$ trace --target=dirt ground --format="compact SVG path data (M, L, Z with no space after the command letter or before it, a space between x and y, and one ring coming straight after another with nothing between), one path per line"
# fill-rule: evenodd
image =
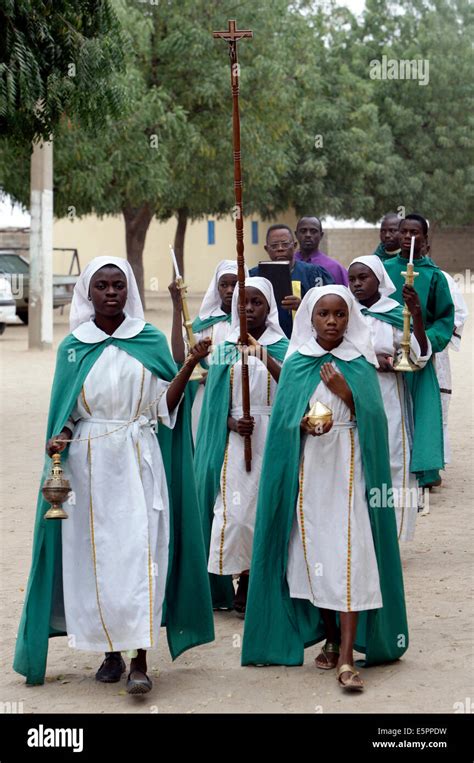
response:
M449 418L453 457L444 474L444 484L430 494L430 514L419 517L414 541L401 547L410 633L410 648L398 663L361 671L367 687L362 695L344 695L337 684L334 671L322 672L313 667L318 647L307 649L303 667L241 668L239 659L243 623L232 613L216 613L216 642L188 651L172 665L163 631L158 649L149 653L149 669L155 684L151 693L140 699L127 696L124 681L107 686L93 680L102 656L69 648L65 637L50 640L46 683L39 687L27 687L23 678L12 670L13 649L29 570L36 498L42 465L45 428L55 351L27 351L27 327L9 326L0 340L0 404L2 445L0 469L0 649L0 703L12 703L18 712L215 713L241 712L256 713L384 712L388 713L417 712L451 713L465 706L469 712L473 676L472 669L473 494L472 465L473 294L465 295L471 315L466 328L461 353L451 353L455 389ZM156 299L146 314L149 321L169 332L170 310L165 301ZM68 331L67 317L55 313L54 348Z

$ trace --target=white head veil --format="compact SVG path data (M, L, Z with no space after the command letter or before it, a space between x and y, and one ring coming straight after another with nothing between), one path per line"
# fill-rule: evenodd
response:
M368 255L356 258L350 263L349 268L352 264L359 263L369 268L374 274L379 282L379 286L380 298L370 309L375 312L389 312L400 304L395 300L388 297L395 292L396 288L393 282L385 268L381 259L375 255Z
M85 268L79 277L74 289L70 312L70 331L73 332L79 325L90 320L95 313L92 301L88 299L90 282L93 275L101 268L108 264L118 267L124 274L127 281L128 293L124 311L129 318L144 320L143 308L134 274L129 262L124 258L101 256L93 259Z
M262 293L269 305L270 309L266 319L266 329L258 341L259 344L263 346L272 344L286 337L280 326L278 316L278 309L272 285L268 279L260 277L249 277L245 279L245 286L253 287L257 289ZM238 307L238 298L239 290L237 285L233 294L231 318L231 331L226 341L236 343L240 335L240 327Z
M217 265L212 278L202 302L199 311L199 319L204 320L215 315L222 315L223 313L221 306L222 301L218 289L219 279L225 274L232 274L237 275L237 262L234 260L222 260ZM248 277L248 269L245 265L245 276Z
M378 367L378 364L372 343L370 329L360 310L358 305L347 287L340 285L327 285L320 287L314 287L307 292L303 299L295 317L292 335L286 358L297 351L303 354L317 357L327 352L316 342L316 335L312 322L312 316L315 305L322 297L333 294L341 297L346 303L349 309L349 320L343 340L339 346L330 352L344 360L351 360L361 355L365 357L369 362Z

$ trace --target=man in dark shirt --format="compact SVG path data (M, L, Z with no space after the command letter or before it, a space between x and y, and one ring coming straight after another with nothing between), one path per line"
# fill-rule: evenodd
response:
M272 261L285 261L289 262L293 290L293 294L286 296L278 308L280 325L288 338L290 338L293 326L293 317L307 291L315 286L319 286L334 283L334 279L326 269L320 266L295 260L295 252L297 245L290 227L284 224L274 224L267 229L265 249ZM250 276L260 275L258 265L248 271Z
M383 262L400 253L399 233L400 217L395 213L388 212L382 219L379 233L380 237L380 243L374 253L374 255L378 256Z

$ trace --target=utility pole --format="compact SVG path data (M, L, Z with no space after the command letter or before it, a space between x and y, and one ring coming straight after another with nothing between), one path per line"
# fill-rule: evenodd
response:
M28 332L28 348L47 349L52 348L53 338L53 171L53 143L49 142L34 142L31 163L30 213L31 217L30 240L30 266L28 311L29 315Z

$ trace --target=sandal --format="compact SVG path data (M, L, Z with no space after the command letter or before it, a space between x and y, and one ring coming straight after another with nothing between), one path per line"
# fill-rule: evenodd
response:
M357 682L355 680L360 674L352 665L344 664L337 668L336 674L338 681L342 688L348 691L361 691L364 689L364 685L361 679ZM349 678L344 681L341 679L341 675L348 672L351 674Z
M316 668L324 670L328 670L336 668L337 664L337 658L334 662L329 659L328 655L333 654L337 656L339 655L339 644L332 642L326 641L322 648L320 653L315 660ZM325 663L318 662L321 658L325 659Z
M126 692L129 694L135 695L148 693L152 688L152 682L150 678L143 671L136 669L129 673L126 686ZM137 674L144 677L142 678L132 678L132 674Z

